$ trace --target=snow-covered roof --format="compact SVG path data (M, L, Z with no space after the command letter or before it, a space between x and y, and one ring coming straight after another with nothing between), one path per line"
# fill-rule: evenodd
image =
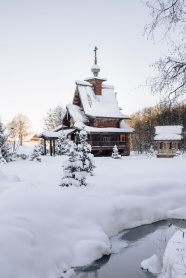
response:
M75 129L64 129L62 132L62 130L56 132L52 131L44 131L39 134L38 135L39 138L45 137L46 138L59 138L63 131L67 136L68 135L75 131Z
M182 131L183 127L179 125L175 126L156 126L155 129L155 134L154 140L158 141L161 140L181 140L182 138Z
M109 127L101 128L88 126L82 123L83 122L76 122L74 123L74 127L78 129L80 129L85 128L83 129L89 133L103 133L101 132L108 133L110 132L115 133L133 133L134 129L130 127L125 123L120 126L120 128Z
M182 136L177 134L164 134L166 133L162 134L155 135L154 140L157 141L170 140L174 141L175 140L181 140L182 138Z
M88 119L85 114L82 108L76 105L70 104L67 105L67 110L71 116L74 120L74 122L79 122L84 123L88 122Z
M76 81L77 87L81 101L85 114L85 115L95 117L101 117L114 118L127 119L130 117L129 116L122 114L118 106L118 104L115 96L114 87L112 86L106 85L102 85L102 95L95 95L93 85L86 81Z
M155 134L169 134L167 133L174 134L181 134L182 132L183 127L179 125L174 125L176 126L156 126L155 129Z
M95 76L91 77L85 79L85 81L93 80L93 79L96 79L96 80L107 81L107 79L106 78L95 77ZM92 67L92 69L97 69ZM98 69L98 68L97 68Z
M78 129L82 129L84 127L87 132L111 132L122 133L120 132L129 133L133 133L134 129L130 127L123 121L121 121L120 126L120 128L115 128L111 127L107 128L99 128L88 126L85 124L88 122L88 118L86 116L84 112L79 106L71 104L67 105L67 110L71 116L73 118L74 122L73 126Z
M62 130L62 128L67 128L67 126L65 125L61 125L63 124L56 126L52 131L56 132L57 131Z
M35 133L31 133L29 134L25 137L24 137L23 141L25 142L31 140L34 136L37 137L37 134Z
M126 124L124 120L120 122L120 128L123 129L128 130L128 132L134 132L134 128L132 128Z
M117 128L109 127L111 128L98 128L87 126L85 126L85 130L89 133L89 132L96 133L103 133L101 132L107 133L111 133L109 132L116 133L127 133L125 132L129 133L133 132L133 131L125 129Z
M36 140L38 136L37 137L37 133L32 133L28 134L28 135L24 137L22 141L25 142L32 140L31 139L35 137ZM19 137L10 137L10 135L6 135L9 136L8 141L11 142L15 142L13 141L17 142L21 140L20 139Z

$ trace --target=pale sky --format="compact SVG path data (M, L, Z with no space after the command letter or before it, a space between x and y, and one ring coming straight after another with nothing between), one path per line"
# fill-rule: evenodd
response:
M99 76L107 79L106 84L113 85L117 93L119 106L123 108L123 113L129 115L147 106L155 106L160 96L152 96L148 90L140 86L145 84L146 77L153 75L153 70L149 66L162 55L162 45L149 40L143 35L144 25L150 21L148 8L139 0L42 0L0 0L0 117L4 124L11 120L18 112L29 116L34 131L42 131L42 119L50 108L54 108L58 104L65 106L72 101L75 90L75 81L92 76L91 68L94 63L94 46L98 47L97 58L101 70Z

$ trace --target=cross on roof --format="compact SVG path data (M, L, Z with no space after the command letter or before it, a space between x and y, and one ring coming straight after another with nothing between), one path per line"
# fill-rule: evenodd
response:
M94 51L95 53L95 64L97 64L97 56L96 55L97 55L96 51L99 49L95 46Z

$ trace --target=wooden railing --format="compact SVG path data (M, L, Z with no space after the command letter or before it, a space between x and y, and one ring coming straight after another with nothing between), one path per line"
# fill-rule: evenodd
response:
M103 141L99 140L101 141L89 141L89 144L91 144L92 148L99 148L97 147L106 148L113 148L115 144L118 148L122 148L126 147L126 142L124 141Z
M159 154L168 154L166 155L173 154L174 155L177 151L177 149L159 149Z

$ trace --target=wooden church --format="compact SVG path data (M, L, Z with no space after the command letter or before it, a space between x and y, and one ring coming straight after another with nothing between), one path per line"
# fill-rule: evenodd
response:
M71 139L78 143L78 130L84 129L88 134L88 142L91 144L94 155L111 155L114 145L116 145L121 155L130 155L130 142L131 134L134 130L126 124L124 120L129 118L129 116L123 114L119 108L113 86L105 84L106 78L97 77L101 69L97 64L97 57L96 53L97 49L95 46L95 59L94 64L91 69L93 76L85 79L84 81L76 81L76 87L73 99L72 104L67 105L67 111L64 117L62 125L63 127L63 131L68 135L69 133ZM57 132L53 132L53 145L57 136L62 131L58 130ZM52 140L52 138L49 133L47 138L43 132L40 137L45 139ZM50 150L54 149L51 145Z

